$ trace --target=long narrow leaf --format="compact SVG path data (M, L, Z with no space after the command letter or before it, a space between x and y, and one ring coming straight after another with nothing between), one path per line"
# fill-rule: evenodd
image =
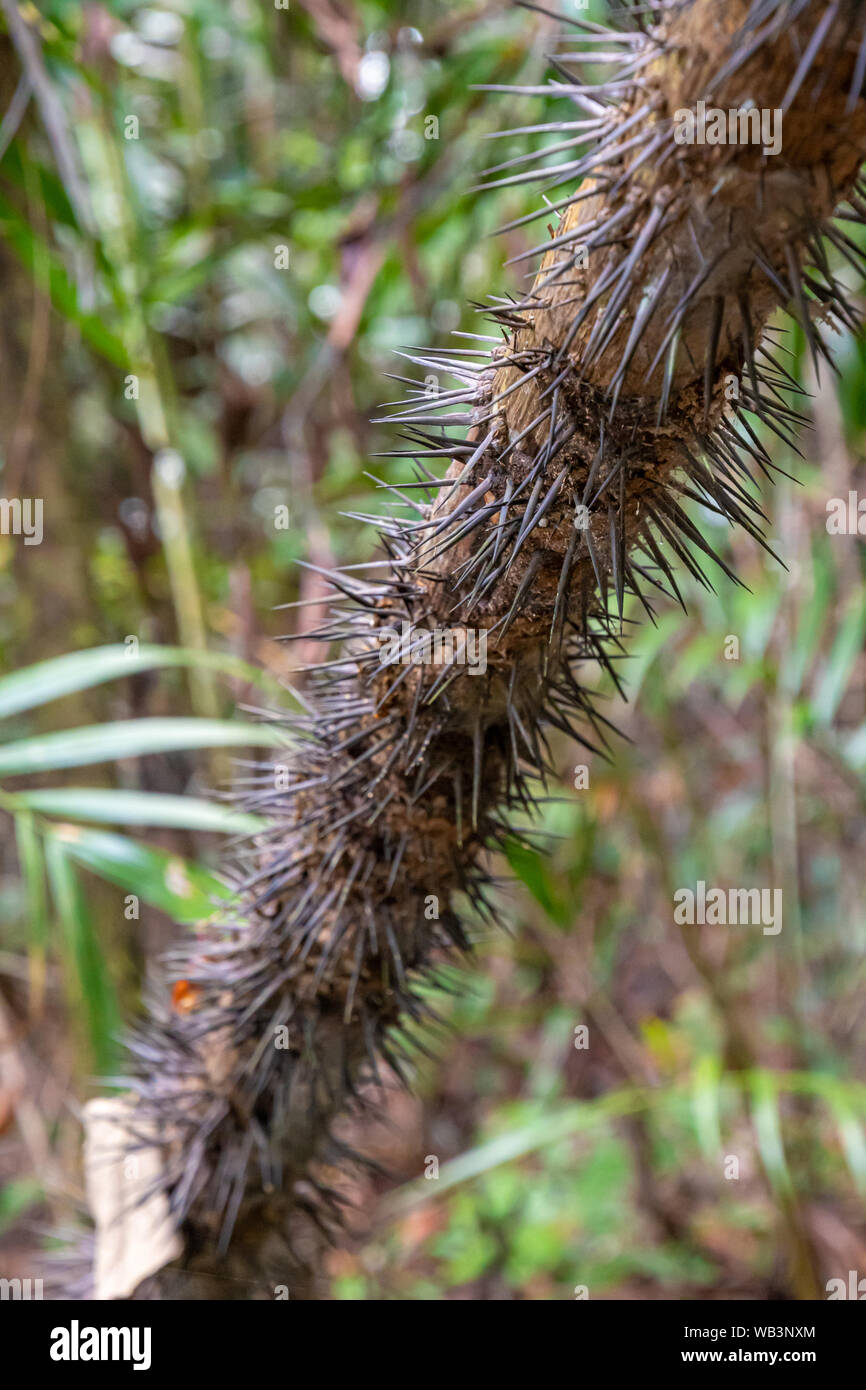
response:
M440 1168L439 1177L435 1185L420 1179L409 1183L394 1193L386 1204L390 1212L403 1211L430 1199L432 1185L438 1198L446 1191L551 1144L586 1131L599 1124L643 1111L653 1104L655 1098L650 1091L634 1088L626 1088L590 1101L559 1107L549 1114L543 1114L526 1126L499 1135L452 1159Z
M782 1134L777 1081L774 1075L765 1071L753 1071L749 1077L749 1084L752 1118L758 1147L767 1177L777 1191L789 1196L793 1188L786 1158Z
M117 1036L119 1021L118 1003L104 964L104 954L85 903L72 863L59 839L50 836L45 843L45 854L54 902L60 923L67 961L66 980L71 1010L81 1018L86 1028L95 1060L100 1070L110 1069L114 1052L113 1039Z
M866 636L866 596L855 593L840 624L811 704L811 713L818 724L826 726L831 723L848 686L854 666L860 658Z
M29 810L73 820L108 822L130 826L159 826L234 834L251 833L264 828L268 823L263 817L234 810L229 807L200 798L134 791L69 787L22 792L15 795L15 803Z
M698 1138L702 1152L708 1161L717 1160L722 1150L722 1137L720 1121L720 1096L722 1071L720 1058L714 1055L706 1055L700 1059L694 1071L692 1089L692 1104Z
M866 1195L866 1137L862 1123L858 1120L845 1097L837 1087L830 1087L825 1093L825 1098L833 1112L846 1160L856 1186L861 1194Z
M229 653L195 651L180 647L142 645L136 651L119 643L70 653L39 663L0 679L0 718L46 703L65 695L111 680L133 675L150 669L192 666L216 670L257 684L278 687L278 682L256 667Z
M0 192L0 237L15 253L34 277L39 279L41 289L48 294L56 310L66 319L76 324L82 335L96 351L116 367L124 368L128 367L128 358L122 342L108 329L100 316L84 311L79 302L78 292L60 260L46 243L38 238L10 201Z
M30 1008L32 1016L37 1017L41 1014L44 1000L47 935L47 900L44 859L33 815L28 810L15 814L16 843L26 894L28 917L28 947L30 982Z
M68 857L164 911L182 923L197 922L212 915L220 903L230 899L230 891L222 881L202 866L170 852L150 847L113 832L94 830L71 825L62 825L54 828L53 835Z
M57 732L0 745L0 775L21 775L182 749L240 746L277 746L286 743L285 731L277 726L244 722L189 718L147 718Z

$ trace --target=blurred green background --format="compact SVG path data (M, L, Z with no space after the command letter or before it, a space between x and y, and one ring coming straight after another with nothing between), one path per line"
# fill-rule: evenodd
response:
M544 236L545 216L494 238L495 229L543 206L537 188L471 194L482 170L556 134L489 138L502 128L569 118L561 101L480 93L476 84L541 81L559 24L506 3L196 0L154 4L1 1L0 276L5 307L0 380L0 496L44 499L43 543L0 535L0 1258L3 1275L31 1275L43 1225L73 1219L80 1189L78 1104L118 1062L117 1027L136 1007L147 960L210 913L228 837L255 824L211 793L251 775L250 763L280 732L250 712L287 706L289 669L323 655L314 640L281 646L280 636L316 627L316 607L280 612L276 606L324 592L314 566L368 559L376 534L340 513L384 509L370 471L398 481L408 466L373 456L400 446L373 418L410 370L394 351L492 330L478 312L491 295L520 294L526 265L502 266ZM866 347L837 339L840 379L813 380L792 322L779 318L789 359L811 393L801 458L767 442L784 477L765 499L785 571L754 545L701 517L748 592L720 576L713 595L680 578L689 616L670 606L637 634L622 668L629 704L588 669L624 733L607 765L556 737L561 799L544 807L545 828L559 836L550 855L513 851L514 884L500 894L503 932L483 943L471 968L445 970L437 1003L454 1028L419 1065L415 1098L389 1086L381 1127L348 1126L347 1137L390 1169L387 1177L352 1178L353 1232L330 1266L337 1299L814 1298L853 1268L866 1276L866 913L864 907L866 724L864 536L827 534L827 500L866 494ZM783 888L783 931L674 925L672 893L696 883Z

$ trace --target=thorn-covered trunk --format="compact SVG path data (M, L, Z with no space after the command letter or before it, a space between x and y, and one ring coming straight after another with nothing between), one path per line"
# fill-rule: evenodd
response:
M675 588L680 563L702 580L713 551L690 507L696 499L765 543L752 474L773 471L758 425L789 440L799 423L784 351L764 326L780 306L798 317L813 357L828 356L826 329L855 322L843 283L846 260L861 268L861 252L834 215L866 221L866 192L856 184L866 141L866 13L855 0L700 0L659 6L645 25L608 31L578 19L551 88L563 108L557 160L522 158L490 171L490 183L540 180L560 217L525 301L495 301L502 337L416 354L424 375L457 382L433 395L423 388L396 414L420 477L383 533L386 563L332 575L334 658L316 674L286 767L264 769L255 806L274 817L239 893L238 917L175 952L169 970L189 983L192 1006L180 1014L160 998L137 1038L137 1088L116 1128L122 1147L158 1155L159 1180L139 1193L158 1202L178 1237L139 1285L102 1291L161 1298L315 1296L319 1234L339 1213L323 1174L345 1160L331 1127L383 1060L400 1071L409 1032L430 1017L417 983L442 954L468 946L460 909L469 903L474 920L492 917L485 855L520 833L547 762L546 728L603 749L610 728L580 682L581 661L601 662L614 676L629 622ZM602 52L611 80L599 89L581 84L587 51Z

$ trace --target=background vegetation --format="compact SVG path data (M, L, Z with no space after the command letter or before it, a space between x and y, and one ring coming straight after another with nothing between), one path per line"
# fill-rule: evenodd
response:
M146 963L179 929L193 930L218 895L227 839L256 825L211 789L243 786L258 745L281 742L279 723L250 713L292 704L283 682L322 651L303 637L318 612L276 606L323 593L316 567L369 558L375 533L342 513L384 509L370 469L394 480L404 465L371 457L397 446L375 418L380 400L400 394L398 349L491 330L477 312L491 294L520 293L527 262L501 266L542 239L545 219L489 235L541 206L537 189L469 195L481 169L552 135L488 140L498 129L563 117L561 103L489 96L473 84L540 80L556 26L547 16L505 4L296 0L286 10L255 0L1 4L0 273L5 306L0 381L0 495L44 498L45 538L39 547L0 535L0 1240L3 1274L30 1274L44 1225L73 1218L80 1190L78 1104L117 1062L117 1020L134 1012ZM827 534L826 501L866 487L866 350L862 341L837 342L841 376L813 381L788 322L789 365L811 392L802 459L776 441L774 459L798 478L769 490L776 546L788 570L733 533L720 542L748 591L721 577L714 595L681 578L688 615L669 607L636 633L609 712L626 735L575 790L585 755L563 738L554 743L561 781L543 815L553 850L511 857L516 881L502 891L502 926L438 1001L454 1028L419 1065L416 1099L390 1085L381 1127L348 1134L390 1174L353 1179L355 1236L331 1260L335 1298L569 1299L580 1285L594 1298L823 1297L827 1279L866 1272L865 691L863 537ZM672 892L702 879L711 884L783 888L784 930L675 926ZM439 1158L439 1180L424 1179L427 1156Z

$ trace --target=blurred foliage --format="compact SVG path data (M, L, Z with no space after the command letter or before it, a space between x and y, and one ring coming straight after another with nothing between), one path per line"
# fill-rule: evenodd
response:
M7 306L0 387L0 493L45 498L45 540L36 547L0 535L0 820L10 832L0 848L0 1023L20 1048L19 1073L0 1075L0 1247L12 1267L40 1201L67 1212L49 1156L73 1173L77 1132L66 1102L111 1055L117 1017L134 1006L145 963L178 922L198 921L219 886L220 831L251 833L208 789L249 783L252 745L276 734L231 712L286 704L291 670L323 654L308 638L323 589L315 567L370 558L375 534L342 513L384 509L370 467L398 481L406 465L373 457L397 446L373 417L406 372L394 350L490 330L472 306L521 289L530 263L510 262L544 238L546 218L489 235L542 206L536 190L469 196L480 172L556 135L488 140L499 128L558 119L556 99L502 100L475 85L540 80L556 24L541 14L502 3L296 0L286 10L255 0L4 4L0 178L0 267ZM388 1092L388 1132L352 1134L393 1176L353 1181L368 1223L332 1262L335 1297L412 1299L614 1297L808 1297L866 1261L864 806L866 681L863 537L827 534L826 501L866 489L866 348L839 342L840 380L813 381L787 322L793 369L813 393L801 460L767 442L777 464L798 478L769 490L776 547L788 570L733 533L718 541L747 590L720 577L716 594L681 580L688 616L668 606L634 632L622 670L628 706L590 669L623 733L608 764L554 739L561 780L538 828L558 837L542 850L509 855L518 883L502 893L503 934L482 943L472 968L444 970L435 1001L454 1031L418 1061L420 1101ZM671 895L701 878L711 884L783 887L784 930L674 926ZM218 750L241 736L251 752L238 769ZM123 918L128 893L142 897L140 921ZM278 637L299 636L290 660Z
M31 1021L41 1019L44 1004L49 895L60 927L60 956L73 1014L85 1025L94 1062L105 1072L114 1060L120 1016L115 993L105 971L102 945L74 866L82 866L126 890L123 920L138 922L141 898L183 924L211 917L215 905L230 898L229 886L199 864L119 835L68 823L91 821L252 834L265 823L260 818L208 800L142 791L67 787L17 791L0 787L0 809L13 819L21 877L21 911L27 922ZM281 728L239 720L173 719L132 719L5 742L0 723L0 779L31 777L36 773L161 753L171 749L285 744ZM235 670L246 665L229 655L190 653L182 649L117 646L64 656L0 679L0 719L28 711L64 694L91 687L110 678L162 666L195 665ZM249 667L246 672L258 682L260 673Z

